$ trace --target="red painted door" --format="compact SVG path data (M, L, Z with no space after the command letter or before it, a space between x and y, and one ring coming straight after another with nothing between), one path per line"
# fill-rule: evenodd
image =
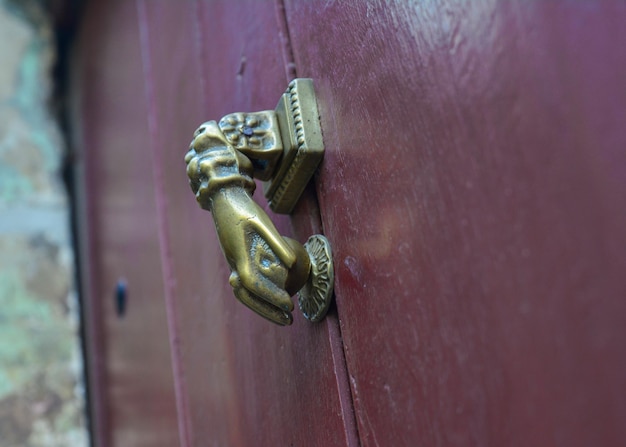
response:
M626 443L626 342L626 52L626 8L622 2L328 2L314 1L166 2L118 1L89 4L79 40L75 73L87 192L89 265L88 321L92 326L91 372L97 440L101 445L362 445L619 446ZM281 231L302 241L315 232L324 233L332 243L336 270L336 303L323 323L311 324L296 315L293 327L275 327L236 302L228 284L228 267L220 252L210 216L198 208L189 189L182 158L197 124L232 112L272 109L290 79L296 76L314 78L326 150L323 165L291 217L273 216ZM116 317L110 300L115 281L122 276L128 281L128 311L122 319Z

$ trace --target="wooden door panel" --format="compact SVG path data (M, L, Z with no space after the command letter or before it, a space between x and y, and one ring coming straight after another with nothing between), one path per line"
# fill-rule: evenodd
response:
M626 196L626 127L626 57L618 42L625 41L626 8L619 2L425 2L288 2L286 19L280 2L143 2L91 2L80 35L77 57L78 119L85 166L87 225L89 362L98 440L101 445L177 445L176 416L182 446L199 445L620 445L626 442L624 394L626 390L625 339ZM310 325L298 314L293 327L279 328L259 318L234 299L210 215L198 208L189 189L182 159L194 128L204 119L216 119L229 112L271 109L293 75L315 78L327 153L319 174L290 218L273 216L282 232L302 240L322 229L332 242L335 257L337 306L321 324ZM121 277L128 281L128 314L116 317L112 292ZM169 369L168 324L174 374Z
M153 176L150 166L150 147L147 142L147 108L143 93L143 75L135 6L131 1L91 2L86 9L77 40L72 83L74 100L73 119L81 175L77 192L81 195L82 261L88 371L92 434L96 446L170 447L178 444L178 429L162 280ZM120 286L119 300L125 288L127 300L126 311L123 316L116 314L116 294L119 282Z
M626 40L626 8L619 2L357 2L287 2L287 18L298 75L316 79L326 151L317 186L324 231L334 247L337 305L362 445L623 445L626 441L624 394L626 390L626 282L626 235L626 126L626 59L622 43Z
M245 2L201 2L195 3L139 2L140 20L150 108L151 133L150 144L156 161L157 191L160 210L162 250L165 254L166 295L174 324L171 328L178 374L178 397L184 423L183 445L344 445L355 436L345 429L344 418L351 413L343 355L338 339L337 320L314 326L297 317L293 327L281 328L262 319L236 301L228 284L229 271L220 249L210 215L198 207L188 185L183 158L195 127L206 119L216 119L233 111L252 111L274 108L287 83L279 19L274 3L251 1ZM284 234L291 234L289 219L275 217Z

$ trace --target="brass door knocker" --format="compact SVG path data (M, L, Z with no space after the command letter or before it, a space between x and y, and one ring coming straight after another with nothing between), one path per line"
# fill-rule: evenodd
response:
M324 150L315 95L311 79L294 79L274 110L251 113L236 113L225 116L219 122L211 121L204 123L196 130L185 159L190 185L200 206L211 212L223 252L231 268L230 283L237 299L260 315L280 325L289 325L293 322L292 312L294 307L290 297L298 291L299 306L305 317L311 321L319 321L325 316L331 300L334 278L330 245L323 235L314 235L303 245L294 240L280 235L269 217L252 198L256 185L252 177L265 181L264 191L272 210L279 213L290 213L322 159Z

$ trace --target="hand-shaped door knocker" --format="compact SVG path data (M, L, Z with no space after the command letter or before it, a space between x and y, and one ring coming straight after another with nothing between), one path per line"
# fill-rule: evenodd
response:
M252 177L266 181L264 190L272 210L281 213L290 213L321 160L324 151L314 90L310 79L297 79L292 81L275 110L251 113L236 113L225 116L219 122L207 121L196 130L185 160L191 187L201 207L211 212L223 252L231 268L230 283L237 299L262 316L280 325L292 324L293 304L290 297L298 291L299 306L305 317L312 321L320 321L325 315L331 301L334 277L330 245L324 236L314 235L303 245L292 239L281 236L268 216L252 198L256 185Z

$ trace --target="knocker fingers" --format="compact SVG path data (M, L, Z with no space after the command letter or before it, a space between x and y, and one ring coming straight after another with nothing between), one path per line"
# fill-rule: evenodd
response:
M233 289L236 298L245 305L256 313L269 320L280 325L292 325L293 319L291 312L287 312L252 294L242 285L241 280L237 272L233 271L230 276L229 282Z

